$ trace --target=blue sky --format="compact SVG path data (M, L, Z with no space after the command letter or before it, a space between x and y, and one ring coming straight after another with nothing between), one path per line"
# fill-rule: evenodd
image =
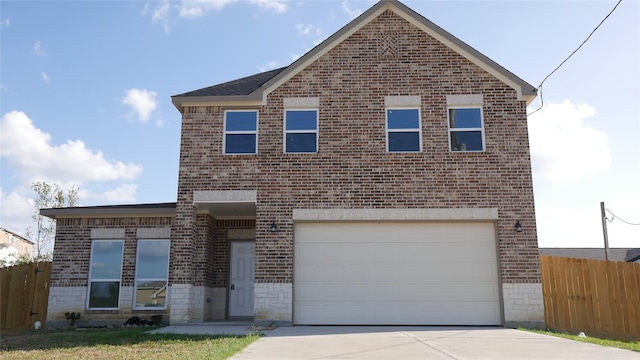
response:
M330 1L238 0L186 1L0 1L0 86L1 226L23 234L32 213L30 184L35 181L79 185L81 205L169 202L176 200L181 115L170 102L170 96L290 64L376 2L372 1ZM539 242L544 247L603 247L599 201L623 220L640 223L640 87L640 1L625 0L584 46L543 85L544 107L529 118ZM536 86L585 39L618 1L405 1L405 4L525 80ZM610 247L640 247L640 228L616 219L608 224ZM531 104L530 111L540 106L540 96Z

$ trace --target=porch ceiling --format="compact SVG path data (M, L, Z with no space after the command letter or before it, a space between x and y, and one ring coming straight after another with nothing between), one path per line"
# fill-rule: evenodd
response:
M256 214L256 207L255 202L201 202L195 204L197 209L198 213L206 213L218 219L222 219L255 218Z

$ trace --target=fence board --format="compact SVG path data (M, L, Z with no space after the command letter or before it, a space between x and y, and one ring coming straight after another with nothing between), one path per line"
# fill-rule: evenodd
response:
M5 331L19 331L32 328L35 321L41 321L43 326L45 326L49 291L49 285L51 270L51 262L37 263L23 264L0 269L0 299L0 330Z
M640 264L620 262L611 262L587 259L576 259L546 256L540 256L545 312L545 320L549 328L576 333L582 331L588 334L613 338L640 340Z

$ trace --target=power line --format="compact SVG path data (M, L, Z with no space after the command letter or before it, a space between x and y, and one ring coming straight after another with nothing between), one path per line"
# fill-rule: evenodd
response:
M544 102L542 94L542 87L545 81L551 76L571 58L591 37L595 32L604 22L616 9L623 0L619 0L613 8L604 18L592 31L588 36L574 51L551 72L544 78L538 87L539 92L540 96L540 107L535 110L527 115L528 116L533 114L537 112L542 109Z
M627 224L636 226L640 226L640 223L633 223L625 220L621 218L614 214L611 210L607 208L606 211L610 213L612 217L612 219L608 222L611 222L616 218L621 221Z

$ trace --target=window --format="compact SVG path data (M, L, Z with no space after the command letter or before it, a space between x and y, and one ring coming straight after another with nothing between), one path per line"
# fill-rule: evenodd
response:
M421 151L420 113L418 109L387 109L387 152L417 152Z
M168 277L170 240L139 240L138 244L136 268L135 297L135 309L166 308Z
M451 151L484 151L484 135L482 113L481 108L476 107L470 108L449 108L448 112L449 120L450 142L450 147Z
M285 110L285 153L316 153L318 148L318 110Z
M123 256L123 246L124 242L121 240L94 240L92 243L90 264L89 285L88 308L93 309L118 309L119 305L119 293L121 280Z
M257 135L258 111L225 111L224 132L223 146L225 154L257 154Z

